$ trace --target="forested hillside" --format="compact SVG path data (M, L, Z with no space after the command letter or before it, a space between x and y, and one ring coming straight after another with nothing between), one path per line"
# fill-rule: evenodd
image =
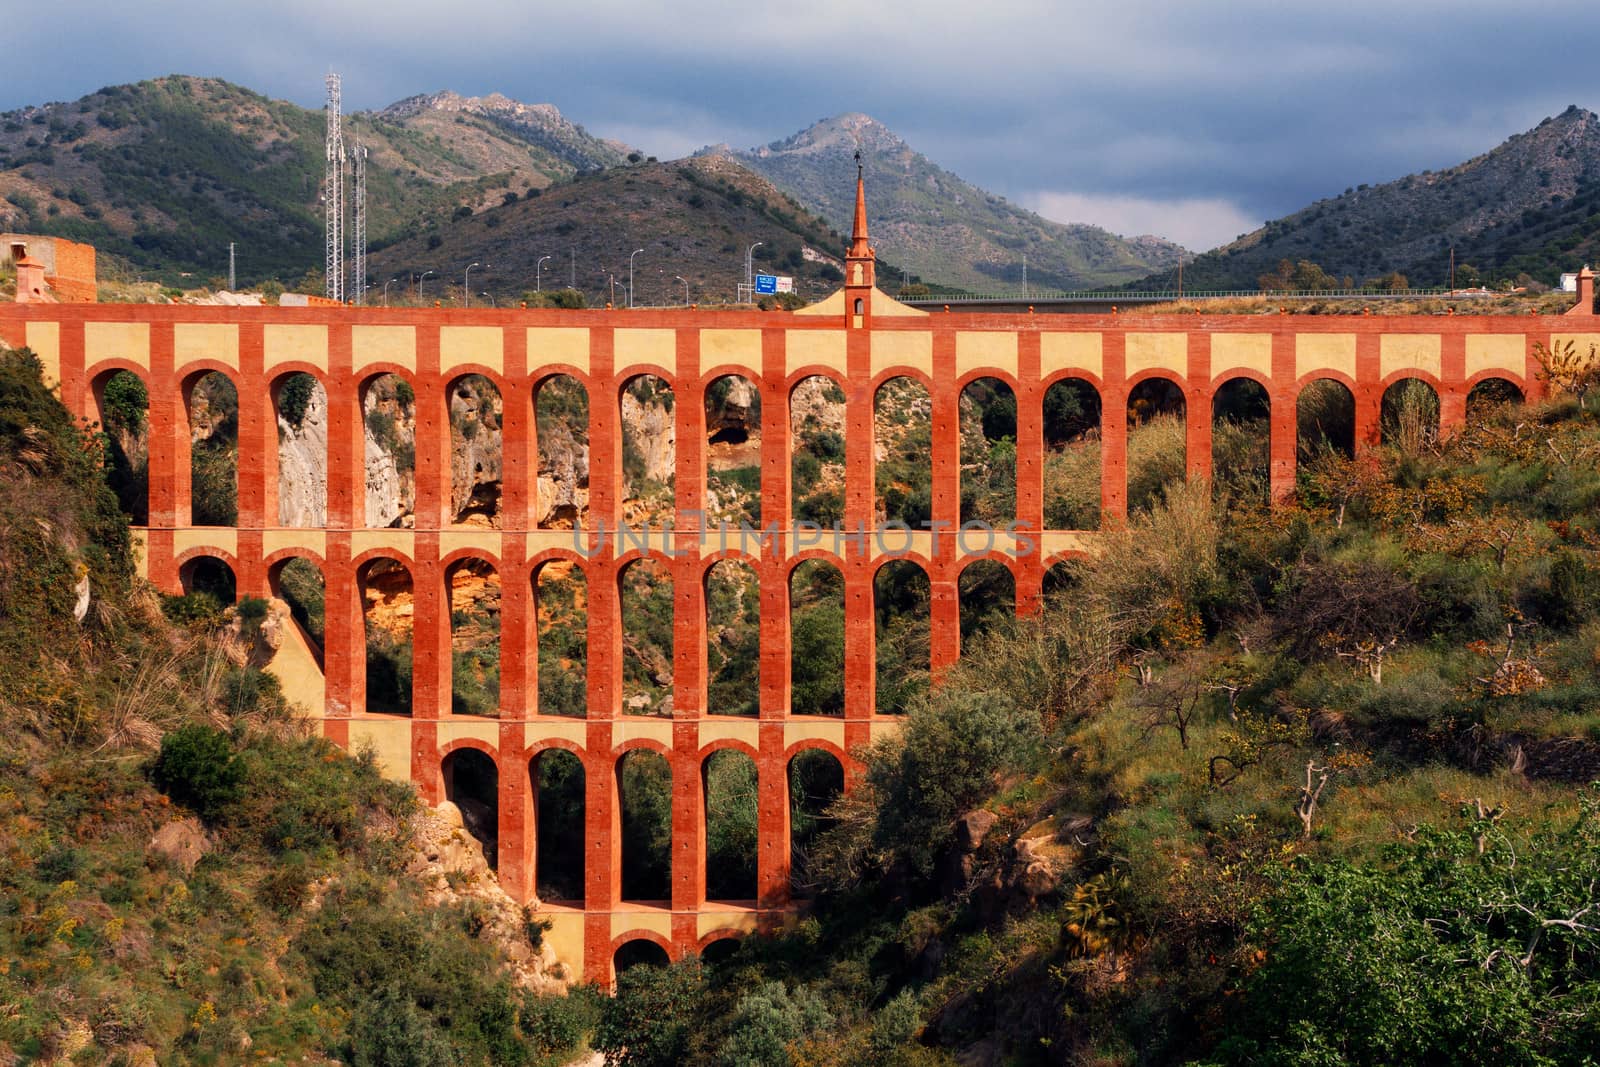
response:
M322 267L324 115L215 79L171 77L105 88L75 101L25 108L0 115L0 229L68 236L125 259L140 273L193 287L226 277L229 242L237 244L239 274L247 284L273 278L290 285ZM369 236L378 245L464 205L468 210L625 160L628 147L595 139L547 105L530 107L497 96L482 100L439 94L409 99L377 113L344 116L347 149L364 142L369 151Z
M911 703L902 735L868 750L863 786L830 809L831 827L807 849L816 904L793 931L748 941L729 960L626 971L595 1038L616 1064L1161 1064L1582 1063L1600 1040L1600 783L1600 529L1600 419L1569 396L1531 409L1476 395L1467 432L1441 442L1431 392L1412 387L1385 403L1383 448L1352 458L1347 413L1330 393L1302 408L1299 504L1270 511L1259 506L1266 426L1259 410L1239 405L1219 430L1214 483L1184 483L1180 425L1154 407L1129 443L1144 502L1126 529L1105 531L1102 552L1052 579L1053 595L1036 618L992 621L969 636L960 667Z
M534 920L497 891L484 856L457 823L420 810L412 788L382 779L373 763L306 736L261 663L272 653L274 628L291 624L270 602L245 598L230 606L209 591L160 598L133 577L127 521L105 479L105 439L82 431L42 384L37 359L0 350L0 687L0 717L8 743L0 765L0 1004L0 1058L7 1062L227 1064L245 1062L534 1064L561 1061L594 1022L593 992L554 997L565 985Z

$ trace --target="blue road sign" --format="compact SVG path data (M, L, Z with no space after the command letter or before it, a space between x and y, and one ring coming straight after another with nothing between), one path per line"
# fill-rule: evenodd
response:
M777 284L777 276L758 274L755 277L755 294L777 294Z

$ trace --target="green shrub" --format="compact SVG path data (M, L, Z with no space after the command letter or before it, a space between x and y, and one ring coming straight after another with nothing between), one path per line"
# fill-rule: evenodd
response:
M316 379L308 373L301 372L290 375L285 381L279 395L279 412L293 429L300 429L311 401L318 387Z
M618 976L615 996L604 1005L593 1043L615 1067L675 1067L684 1062L695 1023L693 1014L703 994L703 975L698 959L686 959L668 967L634 966Z
M151 772L153 783L175 801L191 808L207 822L215 822L227 806L239 799L244 775L231 741L226 734L206 726L196 724L182 727L165 736Z
M577 986L563 996L528 997L524 999L521 1014L521 1029L536 1055L548 1056L577 1048L598 1024L605 998L600 990L592 986Z

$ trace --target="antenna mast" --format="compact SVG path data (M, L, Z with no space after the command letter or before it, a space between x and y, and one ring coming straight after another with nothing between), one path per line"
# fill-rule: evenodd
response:
M367 149L358 134L354 154L354 229L352 254L353 276L351 282L353 290L352 296L355 304L364 305L364 296L367 286L367 226L366 171Z
M344 230L345 210L343 182L345 156L341 126L341 76L330 72L324 80L327 88L324 197L325 217L325 267L326 297L343 303L345 296L344 271L345 263Z

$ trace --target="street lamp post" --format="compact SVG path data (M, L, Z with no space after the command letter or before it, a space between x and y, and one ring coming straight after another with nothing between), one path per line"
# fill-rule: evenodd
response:
M688 281L682 276L675 276L676 280L681 281L684 287L685 305L686 306L690 305L689 285Z
M417 286L417 293L419 304L424 303L424 283L427 277L438 272L431 269L422 274L418 279Z
M479 295L487 299L492 307L496 306L494 298L491 294L486 291L480 291Z
M628 289L629 309L633 308L634 304L634 256L643 252L642 248L634 251L629 257L629 274Z
M470 271L475 268L481 266L479 262L474 262L467 267L464 272L463 289L463 306L470 306Z
M553 258L549 254L539 258L536 268L536 293L541 292L542 288L541 278L542 278L542 263Z
M397 278L392 278L385 282L383 288L383 307L389 307L388 289L389 285L399 279Z
M753 253L755 248L761 246L764 242L758 241L750 245L747 250L746 265L746 285L753 303Z

